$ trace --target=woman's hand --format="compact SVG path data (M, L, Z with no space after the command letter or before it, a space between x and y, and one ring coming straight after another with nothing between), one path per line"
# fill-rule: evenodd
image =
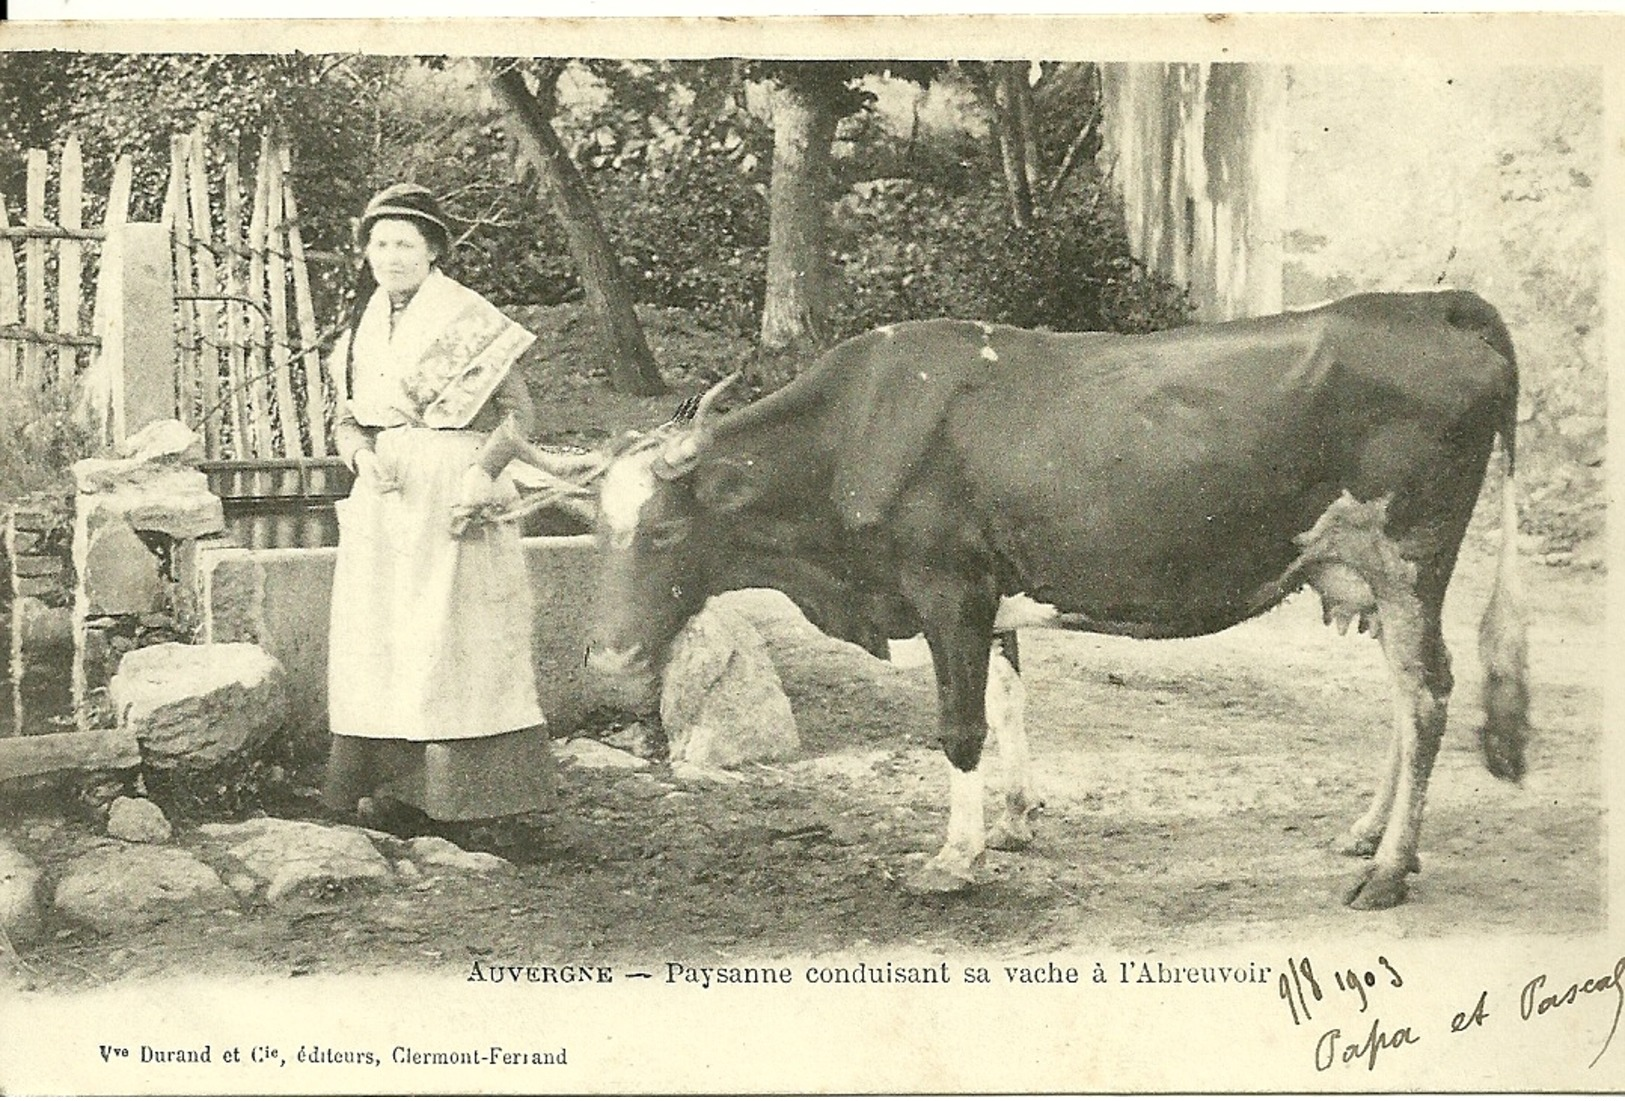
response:
M374 491L381 494L400 491L400 484L392 471L386 470L374 450L365 447L357 450L352 461L358 482L364 481L370 484Z
M461 538L473 535L482 527L500 522L503 515L518 502L518 493L509 478L494 479L479 463L469 467L462 476L457 500L453 507L451 524L453 536Z

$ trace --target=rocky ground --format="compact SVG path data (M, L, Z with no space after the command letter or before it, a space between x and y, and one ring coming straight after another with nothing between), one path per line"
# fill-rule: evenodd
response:
M991 854L978 887L960 897L918 898L901 889L900 879L940 842L945 816L944 762L931 744L932 693L927 669L891 667L772 615L760 621L798 719L800 749L790 761L725 770L673 767L659 738L638 727L560 744L561 798L555 810L478 830L461 849L438 839L404 840L319 821L308 776L292 775L272 817L246 809L237 822L160 821L152 808L125 803L107 826L62 813L59 805L9 805L0 824L0 897L10 898L14 981L44 992L154 976L344 974L467 969L472 959L653 961L755 959L861 950L1037 951L1076 945L1201 946L1244 936L1357 936L1376 925L1393 935L1595 931L1604 921L1601 695L1606 663L1601 572L1530 567L1535 738L1530 775L1520 787L1491 780L1475 755L1478 667L1472 645L1492 563L1467 559L1446 613L1459 678L1455 706L1431 791L1419 874L1407 904L1381 916L1347 911L1336 900L1356 862L1332 853L1328 843L1364 808L1386 739L1388 689L1376 645L1324 629L1312 596L1217 637L1162 643L1032 632L1022 638L1033 755L1045 804L1030 851Z

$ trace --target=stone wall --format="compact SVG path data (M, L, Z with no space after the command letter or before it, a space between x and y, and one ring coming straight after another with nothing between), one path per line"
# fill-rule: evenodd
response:
M71 561L72 509L66 498L40 496L16 504L6 510L0 536L5 562L4 618L8 635L5 661L7 682L1 696L7 701L6 714L0 716L0 733L35 732L72 711L67 693L52 690L62 678L55 676L55 667L72 660L72 610L74 583Z
M73 563L75 580L73 697L82 726L103 725L106 689L123 655L138 647L191 640L197 618L192 577L198 540L224 531L222 501L209 491L205 475L188 465L196 450L197 436L177 421L156 422L125 441L117 458L80 460L73 469L77 490L73 540Z
M1597 69L1517 66L1471 69L1409 62L1391 67L1141 64L1104 66L1108 115L1102 161L1121 182L1130 236L1142 261L1190 287L1201 317L1215 319L1299 308L1358 291L1452 287L1477 291L1503 314L1518 349L1523 393L1519 448L1526 521L1558 557L1596 558L1603 513L1606 376L1603 345L1602 74Z
M1283 303L1290 309L1356 291L1450 286L1478 291L1503 314L1519 352L1523 396L1519 446L1521 474L1536 525L1552 542L1574 543L1600 533L1606 390L1603 338L1602 73L1593 69L1513 67L1473 70L1412 66L1400 69L1301 67L1290 70L1283 121L1289 173L1283 216Z

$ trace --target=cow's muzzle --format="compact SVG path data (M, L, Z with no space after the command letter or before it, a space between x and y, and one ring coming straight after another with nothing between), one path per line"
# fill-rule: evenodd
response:
M585 665L598 690L620 706L632 709L643 709L658 699L660 679L644 648L638 645L621 649L601 644L589 645L585 657Z

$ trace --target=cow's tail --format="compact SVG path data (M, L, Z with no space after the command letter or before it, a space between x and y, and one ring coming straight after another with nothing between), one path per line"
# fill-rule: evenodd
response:
M1498 429L1504 464L1500 503L1501 523L1499 556L1492 593L1480 625L1479 640L1483 671L1484 721L1478 737L1488 771L1499 778L1518 782L1524 774L1528 724L1527 617L1518 567L1519 514L1515 473L1515 444L1518 398L1515 365L1510 373L1512 384L1502 398ZM1500 342L1511 365L1511 348L1502 328Z

